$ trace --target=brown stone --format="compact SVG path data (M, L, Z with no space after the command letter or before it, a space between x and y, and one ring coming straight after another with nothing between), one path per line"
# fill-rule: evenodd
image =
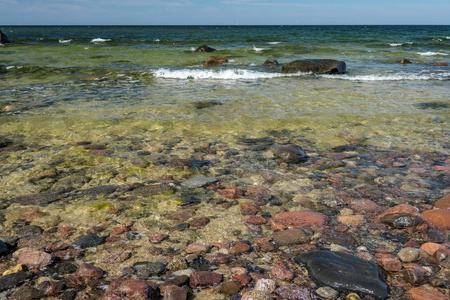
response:
M435 66L448 66L448 63L443 62L439 62L434 65Z
M447 195L441 198L434 203L434 207L440 209L450 209L450 194Z
M398 63L403 64L410 64L412 63L409 59L403 58L399 60L398 59Z
M349 226L360 226L365 224L365 219L363 215L341 215L337 217L336 220L342 224Z
M385 211L377 216L378 218L379 219L380 219L385 216L391 214L409 214L421 217L421 216L417 209L414 207L408 204L401 204L390 208Z
M130 230L130 228L123 226L121 227L117 227L112 230L112 234L117 235L119 235L125 232L131 231Z
M187 210L183 210L178 212L173 213L167 216L168 219L175 220L179 222L184 222L193 216L194 216L195 212L194 210L188 209Z
M42 268L49 265L53 262L54 258L51 254L41 251L31 251L33 252L29 252L21 254L18 260L17 264L23 264L27 266L27 267Z
M199 227L201 228L207 225L210 221L211 220L207 217L198 217L193 219L189 222L190 226L195 227Z
M169 239L170 237L170 236L166 234L161 234L157 233L149 237L149 241L154 244L158 244L164 241Z
M241 254L247 252L249 252L251 250L251 246L249 244L245 243L236 243L230 250L232 254Z
M236 199L241 198L243 197L245 192L242 190L238 188L232 188L230 189L218 189L217 192L226 198L231 199Z
M401 271L402 267L402 264L400 260L394 257L382 257L377 259L377 264L381 266L384 270L390 272L394 272Z
M310 240L307 234L301 229L300 229L292 228L294 229L289 229L281 231L273 232L272 237L276 244L280 246L285 246L299 244L307 243Z
M262 225L267 223L268 221L267 219L261 216L250 216L249 218L245 220L245 224L246 223L254 225Z
M252 279L249 275L245 274L239 274L241 275L237 275L233 276L232 280L236 282L239 282L242 286L246 286L250 283Z
M432 210L424 211L422 214L423 217L431 227L435 229L450 230L450 210L444 209L434 209Z
M241 288L241 285L237 282L233 281L229 281L221 284L219 288L219 292L223 294L228 295L234 293L238 293Z
M251 203L242 203L241 206L241 214L244 215L255 215L260 211L260 207L258 205Z
M200 272L195 272L190 275L190 284L191 288L199 288L213 286L219 284L222 280L222 274L215 273L210 271L198 271Z
M444 248L442 245L435 243L425 243L420 246L420 250L424 251L425 252L431 256L439 249L443 249Z
M64 283L60 281L43 281L39 286L39 290L43 292L43 294L47 296L51 295L55 295L61 292L64 287Z
M131 254L132 253L126 252L119 252L115 253L109 255L102 261L109 264L120 263L130 258Z
M101 300L142 300L157 299L153 295L156 293L155 288L151 286L145 281L130 279L119 279L111 283L106 290L105 294L102 296Z
M271 275L276 279L286 280L288 281L293 279L294 278L294 274L284 262L276 262L273 266L271 271Z
M181 287L180 287L176 285L169 285L165 287L163 296L163 300L183 300L187 299L187 291Z
M360 199L356 200L352 200L349 205L351 209L353 209L355 212L362 213L380 212L382 209L378 204L371 200L367 199Z
M72 235L76 232L76 228L63 225L58 228L58 232L64 240L65 239L66 239Z
M91 264L87 263L81 263L76 272L76 275L83 278L94 279L98 279L104 276L104 271L101 269Z
M421 265L414 264L410 263L412 264L405 264L402 273L406 281L413 285L421 285L424 281L425 283L427 270L420 266Z
M206 61L204 64L204 66L208 67L211 66L222 66L224 62L228 62L227 58L210 56Z
M211 250L212 246L208 245L205 245L194 243L187 245L185 252L190 254L195 253L193 254L207 253Z
M290 227L296 228L305 227L322 227L326 224L328 219L325 215L318 213L306 211L292 211L290 212L286 212L280 213L274 216L269 222L271 225L273 230L283 230Z
M450 298L449 297L442 293L436 290L434 290L423 288L412 288L406 292L408 299L415 300L447 300Z

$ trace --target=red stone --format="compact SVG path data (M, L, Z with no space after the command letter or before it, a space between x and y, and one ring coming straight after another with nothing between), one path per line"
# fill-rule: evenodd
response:
M212 246L208 245L205 245L194 243L190 244L186 247L186 253L191 253L189 254L195 253L193 254L207 253L211 250Z
M149 237L149 241L154 244L158 244L164 241L169 239L170 237L170 236L166 234L161 234L157 233Z
M435 66L448 66L448 63L443 62L439 62L434 65Z
M187 299L187 291L181 287L174 285L168 285L164 290L164 295L163 300L183 300Z
M449 297L442 293L436 290L434 290L423 288L412 288L406 292L408 299L415 300L447 300L450 298Z
M246 243L237 243L230 249L232 254L241 254L250 251L251 247L251 246Z
M442 209L432 209L434 210L429 210L422 213L423 218L424 218L431 227L435 229L450 230L450 210Z
M434 207L440 209L450 209L450 194L447 195L441 198L434 203Z
M64 283L60 281L44 281L39 285L39 289L43 292L43 294L47 296L51 295L55 295L62 291L62 290L64 287Z
M255 215L260 211L260 207L257 205L253 203L242 203L241 206L241 214L244 215Z
M434 243L428 242L430 243L425 243L420 246L420 250L424 251L425 252L431 256L439 249L445 249L443 248L445 247L440 244Z
M272 274L273 278L278 279L290 281L291 280L294 278L294 274L285 263L281 262L276 262L273 266L271 272L271 276Z
M210 221L211 220L207 217L198 217L193 219L189 222L192 227L201 227L199 228L206 226Z
M422 217L421 216L417 209L414 207L408 204L401 204L390 208L377 216L380 220L383 216L391 214L398 214L402 213L414 215L420 217Z
M390 272L394 272L401 271L402 267L402 264L400 260L396 258L390 257L382 257L378 259L377 260L377 264L381 266L384 270Z
M51 254L41 251L31 251L33 252L29 252L21 254L17 262L17 264L23 264L29 267L42 268L49 265L53 262L54 258Z
M245 223L256 225L262 225L267 223L268 221L267 219L261 216L252 216L245 220Z
M238 188L233 188L229 189L218 189L217 192L226 198L231 199L235 199L242 198L244 195L244 191Z
M283 230L290 227L296 228L305 227L322 227L326 224L328 219L325 215L318 213L306 211L293 211L291 212L286 212L280 213L274 216L269 222L271 225L273 230Z
M222 57L218 57L210 56L208 58L204 64L204 66L222 66L224 62L225 62L229 61L227 59Z
M108 287L105 293L100 300L144 300L153 299L153 295L155 294L155 289L146 282L138 280L130 279L118 279L120 280L113 281Z
M76 275L83 278L92 279L98 279L104 276L104 271L101 269L91 264L85 263L81 263L76 272Z
M238 282L243 286L247 286L251 281L252 279L249 275L243 274L239 274L241 275L237 275L233 276L232 280Z
M58 233L63 237L61 238L66 239L72 235L76 232L76 228L63 225L58 228Z
M213 286L219 284L222 280L222 274L215 273L210 271L198 271L200 272L195 272L190 275L190 284L191 288L197 288Z
M117 227L112 230L112 234L117 235L119 235L125 232L131 231L130 230L130 228L123 226L121 227Z

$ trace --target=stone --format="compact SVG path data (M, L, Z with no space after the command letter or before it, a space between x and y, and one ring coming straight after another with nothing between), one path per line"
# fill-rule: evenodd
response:
M289 229L281 231L277 231L272 234L272 237L275 243L279 246L283 246L296 245L306 243L308 243L310 240L309 236L301 229L299 228L300 229L293 228L295 229Z
M210 245L205 245L194 243L187 245L185 252L190 254L194 253L195 254L207 253L211 250L212 246Z
M195 51L196 52L213 52L217 50L213 48L212 48L207 45L201 45L203 46L199 46Z
M419 259L422 252L420 249L411 247L404 247L406 248L402 248L397 254L397 256L402 262L406 262L407 263L415 261Z
M188 268L188 264L184 256L178 255L176 256L174 256L170 262L166 266L168 270L175 271L182 270Z
M39 285L39 290L46 296L59 294L63 289L64 287L64 283L61 281L45 281L40 284Z
M271 68L277 68L281 65L280 64L277 60L273 59L267 59L263 64L264 67Z
M401 271L402 267L402 264L400 260L394 257L380 257L382 258L378 258L377 263L380 266L386 271L389 272L396 272Z
M402 272L403 276L407 282L408 282L413 285L419 285L425 282L427 278L426 277L427 270L420 266L416 264L405 264Z
M323 298L329 300L334 300L338 298L339 296L339 292L334 289L330 287L326 286L327 287L321 287L316 290L316 293Z
M105 239L94 234L90 234L83 236L78 239L74 242L73 243L71 247L77 249L83 249L91 247L95 247L103 243L104 243Z
M81 264L80 264L76 272L76 275L83 278L92 279L98 279L104 276L104 271L100 268L94 266L94 265L87 263L83 263Z
M197 217L199 218L194 218L189 222L190 226L195 227L201 228L205 226L210 223L210 218L206 217Z
M398 63L403 64L410 64L412 63L409 59L403 58L399 60L398 59Z
M444 62L437 62L439 63L435 63L434 66L448 66L448 63Z
M22 285L14 290L14 291L10 297L7 298L10 300L28 300L39 299L43 298L43 293L38 289L28 285Z
M406 213L394 213L392 214L387 214L380 218L380 221L385 224L392 227L400 229L416 226L422 223L423 219L420 217L412 214Z
M17 262L19 264L23 264L27 266L28 267L41 268L45 267L49 265L53 262L54 258L51 254L41 251L31 251L33 252L29 252L21 254Z
M113 253L104 258L103 261L104 263L111 264L119 263L123 262L131 257L131 253L122 251L120 252Z
M377 216L379 220L380 219L384 216L390 214L409 214L421 217L420 213L418 212L417 208L414 207L408 204L399 204L388 209L382 213Z
M180 287L176 285L169 285L165 287L163 295L163 300L183 300L187 299L187 291L181 287Z
M246 202L248 203L243 203L240 205L241 209L241 214L244 215L255 215L261 210L259 206L253 203L250 203Z
M201 288L213 286L219 284L222 280L222 274L215 273L210 271L200 271L196 272L193 272L190 276L190 284L191 288Z
M373 263L347 253L322 250L318 250L301 254L295 257L294 261L301 265L305 265L309 272L309 274L318 285L329 286L339 291L348 291L370 295L376 298L384 299L389 296L389 291L388 286L385 281L380 278L380 271L377 265Z
M434 207L440 209L450 209L450 194L447 195L439 199L434 203Z
M298 285L286 285L276 289L275 292L281 299L300 300L309 300L316 299L314 295L306 288L299 287Z
M251 250L251 246L249 244L245 243L236 243L230 250L231 254L237 255L248 252Z
M282 69L282 73L297 73L299 72L308 73L310 72L316 74L341 74L346 72L346 64L344 61L340 61L331 59L307 59L305 60L299 60L293 61L285 65Z
M340 223L349 226L360 226L365 224L365 219L363 215L341 215L336 218L336 220Z
M270 294L275 291L276 287L276 283L274 280L270 279L259 279L255 284L255 285L254 289L256 290L265 292Z
M255 225L262 225L267 223L268 221L267 219L261 216L251 216L245 220L245 223Z
M206 61L204 64L204 66L208 67L213 66L222 66L223 64L224 63L229 61L227 59L222 57L218 57L210 56Z
M158 244L163 242L164 241L169 239L170 237L170 236L166 234L162 234L156 233L149 237L149 241L153 244Z
M13 273L0 277L0 292L6 290L13 288L28 280L32 277L32 273L28 272L15 272L17 273Z
M114 281L109 285L101 299L102 300L123 300L127 299L140 300L154 300L158 299L156 295L157 291L155 288L144 281L132 279L119 279Z
M133 267L136 271L136 275L140 280L145 280L152 276L158 276L166 272L164 263L158 262L138 262L133 265Z
M268 293L261 291L255 290L254 290L244 293L241 299L242 300L273 300L274 298Z
M227 281L229 282L224 282L220 285L219 290L220 293L227 295L235 293L238 293L241 288L241 286L239 283L232 281Z
M8 248L6 243L0 240L0 257L5 255L8 254Z
M303 162L306 162L309 158L300 146L293 144L289 144L287 145L275 146L273 149L273 153L275 157L279 159L283 162L290 164L295 164Z
M268 221L271 225L273 230L283 230L290 227L296 228L305 227L322 227L327 224L328 219L325 215L318 213L306 211L293 211L289 212L283 212L276 215Z
M181 183L181 186L185 188L191 189L204 187L218 182L218 179L211 177L204 177L198 176L200 177L195 177L187 180Z
M420 250L424 251L426 253L431 256L439 249L443 249L443 247L441 244L428 242L429 243L425 243L420 246Z
M284 262L276 262L273 266L271 271L271 275L275 278L277 279L289 281L293 279L294 278L294 274Z
M422 214L423 217L430 226L435 229L448 230L450 230L450 210L444 209L435 209L431 210L425 211Z
M437 300L449 300L448 296L436 290L434 290L423 288L413 288L404 293L407 295L408 299L415 300L432 300L430 299Z

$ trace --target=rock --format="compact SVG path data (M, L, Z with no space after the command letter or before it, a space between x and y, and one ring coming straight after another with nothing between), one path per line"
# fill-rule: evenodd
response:
M409 214L421 217L420 213L418 212L417 208L414 207L408 204L400 204L398 205L397 205L388 209L382 213L377 216L380 219L386 215L391 214Z
M419 285L425 282L427 278L426 277L427 270L424 268L416 264L405 264L402 272L404 279L413 285Z
M19 264L23 264L27 266L28 267L41 268L45 267L49 265L53 262L54 258L51 254L41 251L31 251L33 252L29 252L21 254L17 262Z
M181 287L180 287L176 285L169 285L165 287L163 295L163 300L183 300L187 299L187 291Z
M237 255L248 252L251 250L251 246L249 244L245 243L236 243L230 250L231 254L236 255Z
M281 231L273 232L272 237L275 243L279 246L283 246L296 245L306 243L308 243L310 240L309 236L301 229L297 229L293 228L295 229L289 229Z
M210 56L206 61L204 64L204 66L208 67L213 66L222 66L224 62L228 62L227 58Z
M281 262L276 262L273 266L271 271L271 275L275 278L277 279L289 281L293 279L294 278L294 274L285 263Z
M173 271L182 270L188 268L188 264L184 256L178 255L176 256L174 256L171 261L167 264L167 269Z
M87 263L81 263L76 272L76 275L83 278L92 279L98 279L104 276L104 271L100 268L94 266L94 265Z
M363 215L341 215L336 218L336 220L340 223L349 226L360 226L364 224L365 224L365 219Z
M200 177L195 177L190 179L186 181L181 183L181 186L185 188L191 189L204 187L215 183L218 182L218 179L211 177L204 177L198 176Z
M346 62L330 59L307 59L305 60L297 60L289 63L282 67L282 73L293 73L302 72L306 73L311 72L315 74L341 74L346 72Z
M222 274L215 273L210 271L198 271L200 272L195 272L190 275L190 284L191 288L200 288L212 286L219 284L222 280Z
M161 243L166 240L170 239L170 236L166 234L164 234L156 233L149 237L149 241L153 244L157 244Z
M93 247L95 247L103 243L104 243L105 239L94 234L90 234L83 236L78 239L74 242L73 243L71 247L77 249L83 249Z
M22 283L29 280L32 276L32 273L28 272L18 272L10 274L0 277L0 292L6 290L16 287Z
M254 289L260 291L270 294L274 291L275 291L276 286L276 282L274 280L270 279L259 279L255 284L255 285Z
M262 225L267 223L268 222L267 219L261 216L250 216L249 218L245 220L245 224L246 223L254 225Z
M385 215L381 218L380 219L381 222L387 225L395 228L402 229L408 227L412 227L421 224L424 220L420 217L412 214L406 213L392 213L394 214L389 214Z
M443 62L439 62L434 65L435 66L448 66L448 63Z
M430 299L437 300L449 300L448 296L436 290L434 290L423 288L413 288L404 293L407 295L408 299L415 300L432 300Z
M276 215L268 221L271 225L273 230L283 230L290 227L296 228L305 227L322 227L326 224L328 219L325 215L318 213L306 211L293 211L289 212L283 212Z
M217 50L206 45L201 45L203 46L199 46L195 51L196 52L213 52Z
M280 64L277 60L273 59L268 59L264 62L263 66L269 68L276 68L280 66Z
M316 297L306 288L302 288L296 285L287 285L278 288L275 290L275 294L277 294L280 298L281 299L304 300L309 300L316 299Z
M377 263L380 266L386 271L389 272L396 272L401 271L402 267L402 264L400 260L394 257L380 257L382 258L378 258Z
M288 144L290 145L285 145L277 146L273 148L273 152L274 156L281 160L283 162L290 164L295 164L303 162L306 162L309 158L300 146L292 144Z
M0 74L8 72L7 71L7 67L3 65L0 65ZM7 106L2 109L0 109L0 112L5 111L7 111L10 106ZM0 137L0 148L6 147L7 146L2 146L2 141Z
M397 255L400 260L407 263L415 261L419 259L422 252L420 249L409 247L405 247L400 250Z
M126 299L141 300L154 300L158 299L156 295L158 290L144 281L132 279L119 279L112 282L111 283L106 290L105 294L102 296L101 300L122 300Z
M173 192L173 188L170 184L164 183L161 183L157 184L151 184L138 187L132 191L132 194L137 196L146 197L167 194Z
M30 300L39 299L43 298L43 293L38 289L28 285L24 285L20 287L15 289L13 293L10 297L7 298L10 300Z
M425 211L421 214L427 222L431 227L435 229L450 230L450 210L444 209L434 209L432 210Z
M410 64L412 63L409 59L403 58L397 61L397 62L401 64Z
M6 35L0 30L0 43L4 44L5 43L10 43L10 42Z
M323 298L329 300L334 300L338 298L339 296L339 292L330 287L321 287L316 290L316 293Z
M66 194L56 193L37 193L39 194L35 194L20 196L10 199L9 202L14 203L16 203L24 205L46 205L60 200L64 198Z
M346 253L320 250L301 254L295 257L294 261L301 265L306 265L310 275L314 281L318 284L331 287L337 290L348 291L352 291L358 293L367 294L380 299L386 299L389 295L388 285L379 277L380 271L376 264Z
M138 262L133 265L133 267L136 272L137 277L142 280L145 280L152 276L158 276L166 272L164 263L158 262Z
M241 299L242 300L273 300L274 298L268 293L262 291L254 290L252 291L251 291L244 293Z
M437 251L437 250L445 248L440 244L436 243L425 243L420 246L420 250L424 251L426 253L431 256Z
M450 207L450 194L447 195L441 198L434 203L434 207L440 209L449 209Z
M6 255L8 253L8 249L7 244L0 240L0 257Z
M64 287L64 283L61 281L45 281L40 284L39 285L39 290L46 296L59 294L63 289Z
M227 295L235 293L238 293L241 288L241 285L238 283L233 281L229 281L221 284L219 288L219 292L223 294Z
M193 218L189 223L191 227L196 227L201 228L205 226L210 223L210 218L206 217L199 217L197 218Z
M256 215L261 209L259 206L253 203L243 203L240 205L241 209L241 214L244 215Z
M44 231L41 227L34 225L28 225L16 229L16 234L21 237L34 236L42 234Z
M192 254L192 253L196 254L207 253L211 250L212 246L208 245L205 245L194 243L187 245L185 252L188 253Z

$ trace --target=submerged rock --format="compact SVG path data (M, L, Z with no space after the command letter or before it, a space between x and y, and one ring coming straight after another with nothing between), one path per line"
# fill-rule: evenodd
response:
M305 60L299 60L293 61L285 65L282 69L282 73L291 73L304 72L306 73L311 72L315 74L341 74L346 72L346 64L344 61L340 61L331 59L307 59Z
M380 278L380 272L378 266L374 263L365 260L350 254L338 252L320 250L301 254L295 257L295 262L301 265L306 265L310 275L315 282L321 285L329 286L338 290L349 291L370 295L378 299L386 299L389 295L388 285Z
M97 246L103 243L105 239L94 234L90 234L81 237L72 244L72 248L79 248L83 249Z
M276 68L280 66L280 64L277 60L273 59L268 59L264 62L263 66L269 68Z
M209 45L203 45L199 47L194 51L197 52L213 52L217 50L213 48L208 46Z
M200 177L195 177L190 179L186 181L181 183L181 186L185 188L191 189L195 188L199 188L207 186L215 183L218 182L218 179L211 177L206 177L198 176Z
M283 145L274 147L273 150L274 156L278 158L282 161L289 164L294 164L307 161L309 158L300 146L292 144L288 144L290 145Z
M206 61L204 64L204 66L222 66L224 62L228 62L227 58L210 56Z

